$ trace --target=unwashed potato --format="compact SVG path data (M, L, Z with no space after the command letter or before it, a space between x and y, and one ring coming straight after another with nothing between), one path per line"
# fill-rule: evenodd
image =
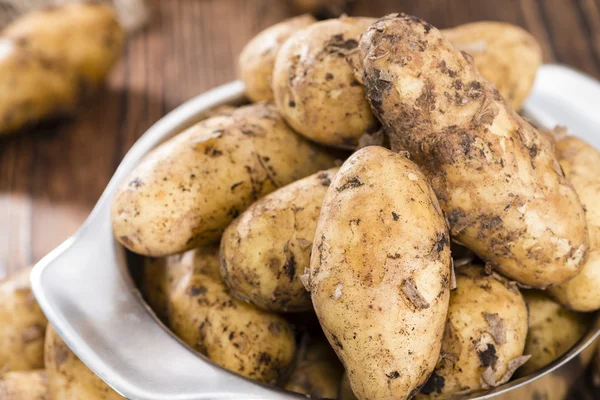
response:
M112 225L115 237L130 250L148 256L157 257L181 252L218 241L225 227L254 201L282 186L333 165L334 158L301 138L289 129L274 107L263 103L238 108L230 115L210 118L191 127L153 150L134 170L117 191L112 204Z
M600 309L600 174L600 152L592 146L572 135L557 141L555 145L557 156L565 174L572 184L585 208L590 240L590 251L589 256L580 273L572 279L562 284L549 289L550 294L569 309L586 312Z
M353 391L359 399L405 399L411 397L427 379L437 363L444 329L450 289L451 267L448 229L435 195L417 166L406 158L381 147L371 146L357 151L343 165L332 181L323 203L313 245L308 285L315 310L328 340L346 367Z
M0 374L0 399L5 400L49 400L48 389L48 380L46 371L42 370L33 370L29 371L16 371Z
M364 88L354 77L353 70L345 59L357 49L359 37L375 19L342 17L316 23L294 34L282 47L277 55L272 80L273 90L276 104L283 116L293 129L312 140L322 144L343 148L355 149L362 134L376 128L377 124L365 96Z
M117 21L114 11L109 6L98 4L71 4L61 7L49 7L26 14L6 27L0 34L0 133L9 133L48 118L72 113L82 98L101 84L119 55L123 42L123 32Z
M10 278L0 283L0 371L10 371L38 369L43 367L44 337L47 321L32 293L29 278L32 269L28 268L20 271Z
M118 394L107 385L80 361L77 357L62 340L52 326L48 326L46 331L45 354L45 366L48 377L49 391L49 399L52 400L121 400L124 398Z
M171 296L180 280L186 275L190 273L199 273L206 274L212 277L220 279L219 264L219 247L212 245L198 248L185 253L161 258L146 258L144 265L144 272L141 284L141 291L147 303L161 320L166 321L167 315L168 298Z
M526 304L516 285L512 285L498 275L487 275L483 267L468 265L456 269L456 289L451 292L448 314L439 363L418 397L423 398L447 398L456 393L490 388L506 383L518 367L527 361L528 357L523 357L528 327L528 313Z
M325 337L310 340L304 348L299 348L296 365L284 387L287 390L303 394L310 398L323 399L336 399L338 396L340 382L344 369L332 348Z
M323 199L338 168L324 170L286 186L266 196L253 204L232 223L226 230L221 241L221 274L235 296L266 310L281 312L295 312L312 310L311 299L300 278L310 266L310 252Z
M573 346L586 332L589 324L588 316L569 311L540 291L529 290L523 292L529 309L529 330L525 349L525 353L531 355L531 359L518 372L523 376L542 368L561 356Z
M459 50L467 52L473 57L475 65L484 78L494 84L502 96L514 110L519 110L523 102L532 88L537 70L542 62L542 52L538 41L527 31L517 26L508 23L491 21L482 21L462 25L442 31L443 35Z
M541 137L539 132L513 111L493 86L482 77L473 64L471 57L460 52L434 27L417 18L403 14L391 14L374 23L361 39L365 88L372 106L390 136L392 149L409 151L412 160L419 165L431 184L450 223L452 236L505 275L523 284L539 288L564 282L578 274L587 257L589 244L584 211L575 191L563 173L552 150Z
M238 74L240 78L245 84L246 94L251 101L255 102L273 99L273 92L271 88L271 78L276 56L280 48L287 39L296 32L316 22L316 21L311 15L305 14L288 19L269 27L261 32L246 44L239 57L238 64Z
M168 324L175 334L191 347L224 368L260 382L274 384L280 382L287 372L295 356L295 340L291 327L282 317L258 309L233 297L222 280L205 274L186 274L168 300Z

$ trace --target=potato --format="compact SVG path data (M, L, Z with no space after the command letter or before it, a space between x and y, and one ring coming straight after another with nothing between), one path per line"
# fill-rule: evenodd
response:
M525 301L517 288L498 275L488 275L481 266L468 265L456 269L456 289L451 292L448 314L439 363L419 396L423 398L449 397L455 393L493 387L506 382L520 365L529 358L523 356L528 326L528 313Z
M357 151L343 165L332 181L323 203L313 246L308 284L313 304L326 336L345 366L354 392L359 399L405 399L411 397L426 380L435 367L439 354L449 299L450 263L449 235L443 214L435 197L424 176L410 160L381 147L371 146Z
M600 152L593 147L577 137L570 136L557 141L555 145L558 159L567 177L573 185L586 210L586 218L588 226L590 239L590 251L589 256L580 273L572 279L562 284L549 289L550 294L569 309L586 312L593 311L600 309L600 210L598 206L600 199Z
M188 274L180 282L168 300L168 324L175 334L191 347L224 368L260 382L274 384L281 381L293 361L295 353L295 340L291 327L282 317L260 310L233 297L222 280L205 274Z
M280 48L289 37L298 31L307 27L317 21L311 15L306 14L287 19L270 27L261 32L246 44L239 57L238 64L238 75L245 85L247 97L254 102L266 100L273 100L273 93L271 87L271 78L276 56Z
M558 303L548 297L542 292L534 290L528 290L523 292L529 311L529 331L525 348L525 353L531 355L531 359L523 366L519 372L521 376L527 375L547 365L565 353L586 333L589 323L588 316L567 310Z
M335 353L325 338L321 338L312 338L307 344L305 348L302 348L298 351L297 364L287 381L284 387L287 390L303 394L310 398L327 399L337 399L342 375L344 370Z
M262 103L239 108L229 116L217 116L198 123L155 149L138 165L117 191L112 203L112 224L115 237L130 250L148 256L157 257L181 252L218 241L226 226L255 200L291 182L333 165L334 158L295 135L286 125L273 106Z
M186 275L190 273L200 273L207 274L217 279L220 279L219 263L219 246L207 246L191 250L185 253L161 258L146 258L144 265L144 272L141 284L141 291L145 300L161 320L166 321L167 315L167 301L177 286L180 280Z
M0 375L0 399L7 400L49 400L48 393L48 380L46 372L41 370L22 371L10 372Z
M46 332L45 353L45 367L48 375L49 391L49 400L83 399L88 400L121 400L124 398L119 395L83 364L62 340L52 326L49 326Z
M0 371L13 371L38 369L43 367L43 357L44 337L47 321L32 293L29 278L31 267L18 272L10 278L0 283Z
M586 260L589 247L585 216L577 195L562 171L553 152L540 136L539 132L513 111L493 86L484 79L473 65L471 57L461 54L437 29L415 17L399 14L392 14L377 21L361 39L361 51L365 56L363 65L366 91L374 110L389 134L393 150L407 150L428 178L449 221L453 238L473 251L490 265L518 282L539 288L564 282L577 274Z
M339 400L357 400L357 399L352 390L348 376L345 372L340 383L339 398Z
M221 241L221 273L233 295L266 310L278 312L296 312L313 310L310 296L299 277L310 267L310 253L323 198L337 170L333 168L326 171L322 171L284 187L270 194L253 204L232 223L226 230Z
M361 135L368 131L376 130L377 124L365 96L364 88L355 78L352 70L345 57L356 50L360 36L374 20L370 18L358 18L342 17L316 23L292 36L282 47L277 55L273 72L272 85L276 104L283 116L293 129L312 140L322 144L343 148L355 149Z
M542 51L539 43L529 32L517 26L508 23L491 21L482 21L462 25L449 29L443 30L442 34L459 50L467 52L473 57L475 65L483 77L494 85L505 100L516 110L520 109L523 102L532 88L537 70L542 62Z

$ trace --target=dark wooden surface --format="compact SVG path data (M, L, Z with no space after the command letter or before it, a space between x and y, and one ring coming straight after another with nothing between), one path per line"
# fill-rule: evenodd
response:
M26 134L0 139L0 279L18 269L34 263L75 231L89 213L124 154L147 128L167 112L188 99L218 85L234 79L236 57L247 40L260 30L292 14L284 0L159 0L152 2L155 16L148 28L130 38L119 63L111 75L106 89L83 107L74 119L35 130ZM356 0L350 14L376 16L401 11L414 14L441 28L478 20L501 20L521 25L533 33L543 44L545 61L568 64L600 79L600 0Z

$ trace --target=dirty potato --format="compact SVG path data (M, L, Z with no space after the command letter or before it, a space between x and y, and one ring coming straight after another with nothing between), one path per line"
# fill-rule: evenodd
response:
M146 258L144 264L144 271L140 289L147 303L161 320L166 321L167 313L167 300L173 292L182 278L189 273L199 273L206 274L215 278L220 278L219 265L219 247L215 245L202 247L180 254L159 258Z
M220 278L203 274L188 274L180 282L168 299L168 324L175 334L191 347L224 368L260 382L274 384L281 381L293 361L295 353L295 339L290 325L280 316L266 312L234 298Z
M47 321L32 293L29 278L31 267L18 272L10 278L0 283L0 371L10 371L38 369L43 367L44 337Z
M561 356L573 346L586 332L589 324L588 316L567 310L558 303L548 297L542 291L528 290L523 292L529 309L529 331L525 348L525 353L531 355L531 359L518 372L523 376L542 368Z
M46 371L39 369L40 370L22 371L16 371L0 374L0 399L5 400L49 400L48 389L48 380Z
M322 144L343 148L355 149L361 135L377 128L377 123L366 100L364 88L356 79L346 57L356 50L360 36L374 20L370 18L358 18L342 17L316 23L292 36L282 47L277 56L273 73L272 84L276 104L283 116L293 129L312 140Z
M562 284L549 289L550 294L568 308L577 311L588 312L600 309L600 207L600 152L592 146L573 136L569 136L563 139L559 139L555 144L558 159L567 177L572 184L585 208L590 240L590 251L589 256L580 273L572 279Z
M325 399L334 399L338 398L341 377L344 370L339 360L330 345L324 337L311 338L304 347L299 347L296 365L284 387L287 390L303 394L310 398Z
M449 297L450 263L449 235L444 217L437 200L426 179L416 166L406 158L381 147L370 146L357 151L343 165L332 181L323 203L313 246L308 284L314 307L327 338L345 366L354 392L359 399L405 399L411 397L427 379L437 363L442 339Z
M46 333L45 352L45 367L48 375L49 395L50 400L82 399L89 400L121 400L124 398L118 394L107 385L89 369L77 357L62 340L55 330L52 326L48 326Z
M519 27L508 23L491 21L482 21L462 25L442 31L443 35L458 49L467 53L473 57L475 65L483 77L494 85L502 96L514 110L519 110L523 102L532 88L537 70L542 62L542 53L540 45L533 35Z
M288 128L273 106L261 103L239 108L228 116L217 116L198 123L155 149L138 165L117 191L112 204L112 225L115 236L121 243L134 252L154 257L178 253L218 241L225 227L254 201L280 187L332 165L334 158L305 141Z
M286 186L270 194L253 204L234 221L226 230L221 241L221 274L234 295L263 309L278 312L296 312L313 310L310 297L300 278L310 266L310 252L322 203L328 187L338 168L325 170Z
M254 102L273 99L273 92L271 88L271 79L276 55L283 44L290 36L316 22L316 21L310 14L306 14L290 18L269 27L261 32L246 44L239 57L238 64L238 75L244 83L247 97Z
M399 14L392 14L377 21L362 37L361 44L366 92L376 114L384 124L394 150L407 150L429 180L449 221L453 238L473 251L492 266L511 278L526 285L541 288L564 282L577 274L586 260L589 247L585 216L577 195L562 171L554 154L540 136L539 132L513 111L493 86L484 79L474 66L471 57L460 52L435 28L415 17Z
M450 397L454 393L494 387L507 382L518 367L528 360L523 356L528 326L528 313L526 304L517 287L496 274L488 275L481 266L468 265L456 269L456 289L451 292L450 302L439 363L427 383L421 390L420 398Z

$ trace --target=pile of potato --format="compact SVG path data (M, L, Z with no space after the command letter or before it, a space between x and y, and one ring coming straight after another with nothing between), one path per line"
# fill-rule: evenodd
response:
M253 104L217 112L152 150L122 184L112 202L112 225L116 239L133 252L146 256L140 290L159 318L193 349L220 365L243 376L314 397L369 400L448 397L493 388L548 365L571 348L587 330L591 312L600 309L600 211L594 202L600 192L600 152L574 137L539 131L516 113L531 88L541 60L541 49L531 34L505 23L481 22L442 31L413 16L394 14L379 19L342 17L318 22L308 16L292 18L265 30L248 44L240 56L239 70ZM119 398L70 352L53 329L47 329L45 359L51 398L109 399ZM40 368L41 352L34 346L36 360L21 368L13 355L22 348L26 327L14 325L0 330L15 346L0 358L9 370ZM0 380L0 393L16 384L12 372Z

